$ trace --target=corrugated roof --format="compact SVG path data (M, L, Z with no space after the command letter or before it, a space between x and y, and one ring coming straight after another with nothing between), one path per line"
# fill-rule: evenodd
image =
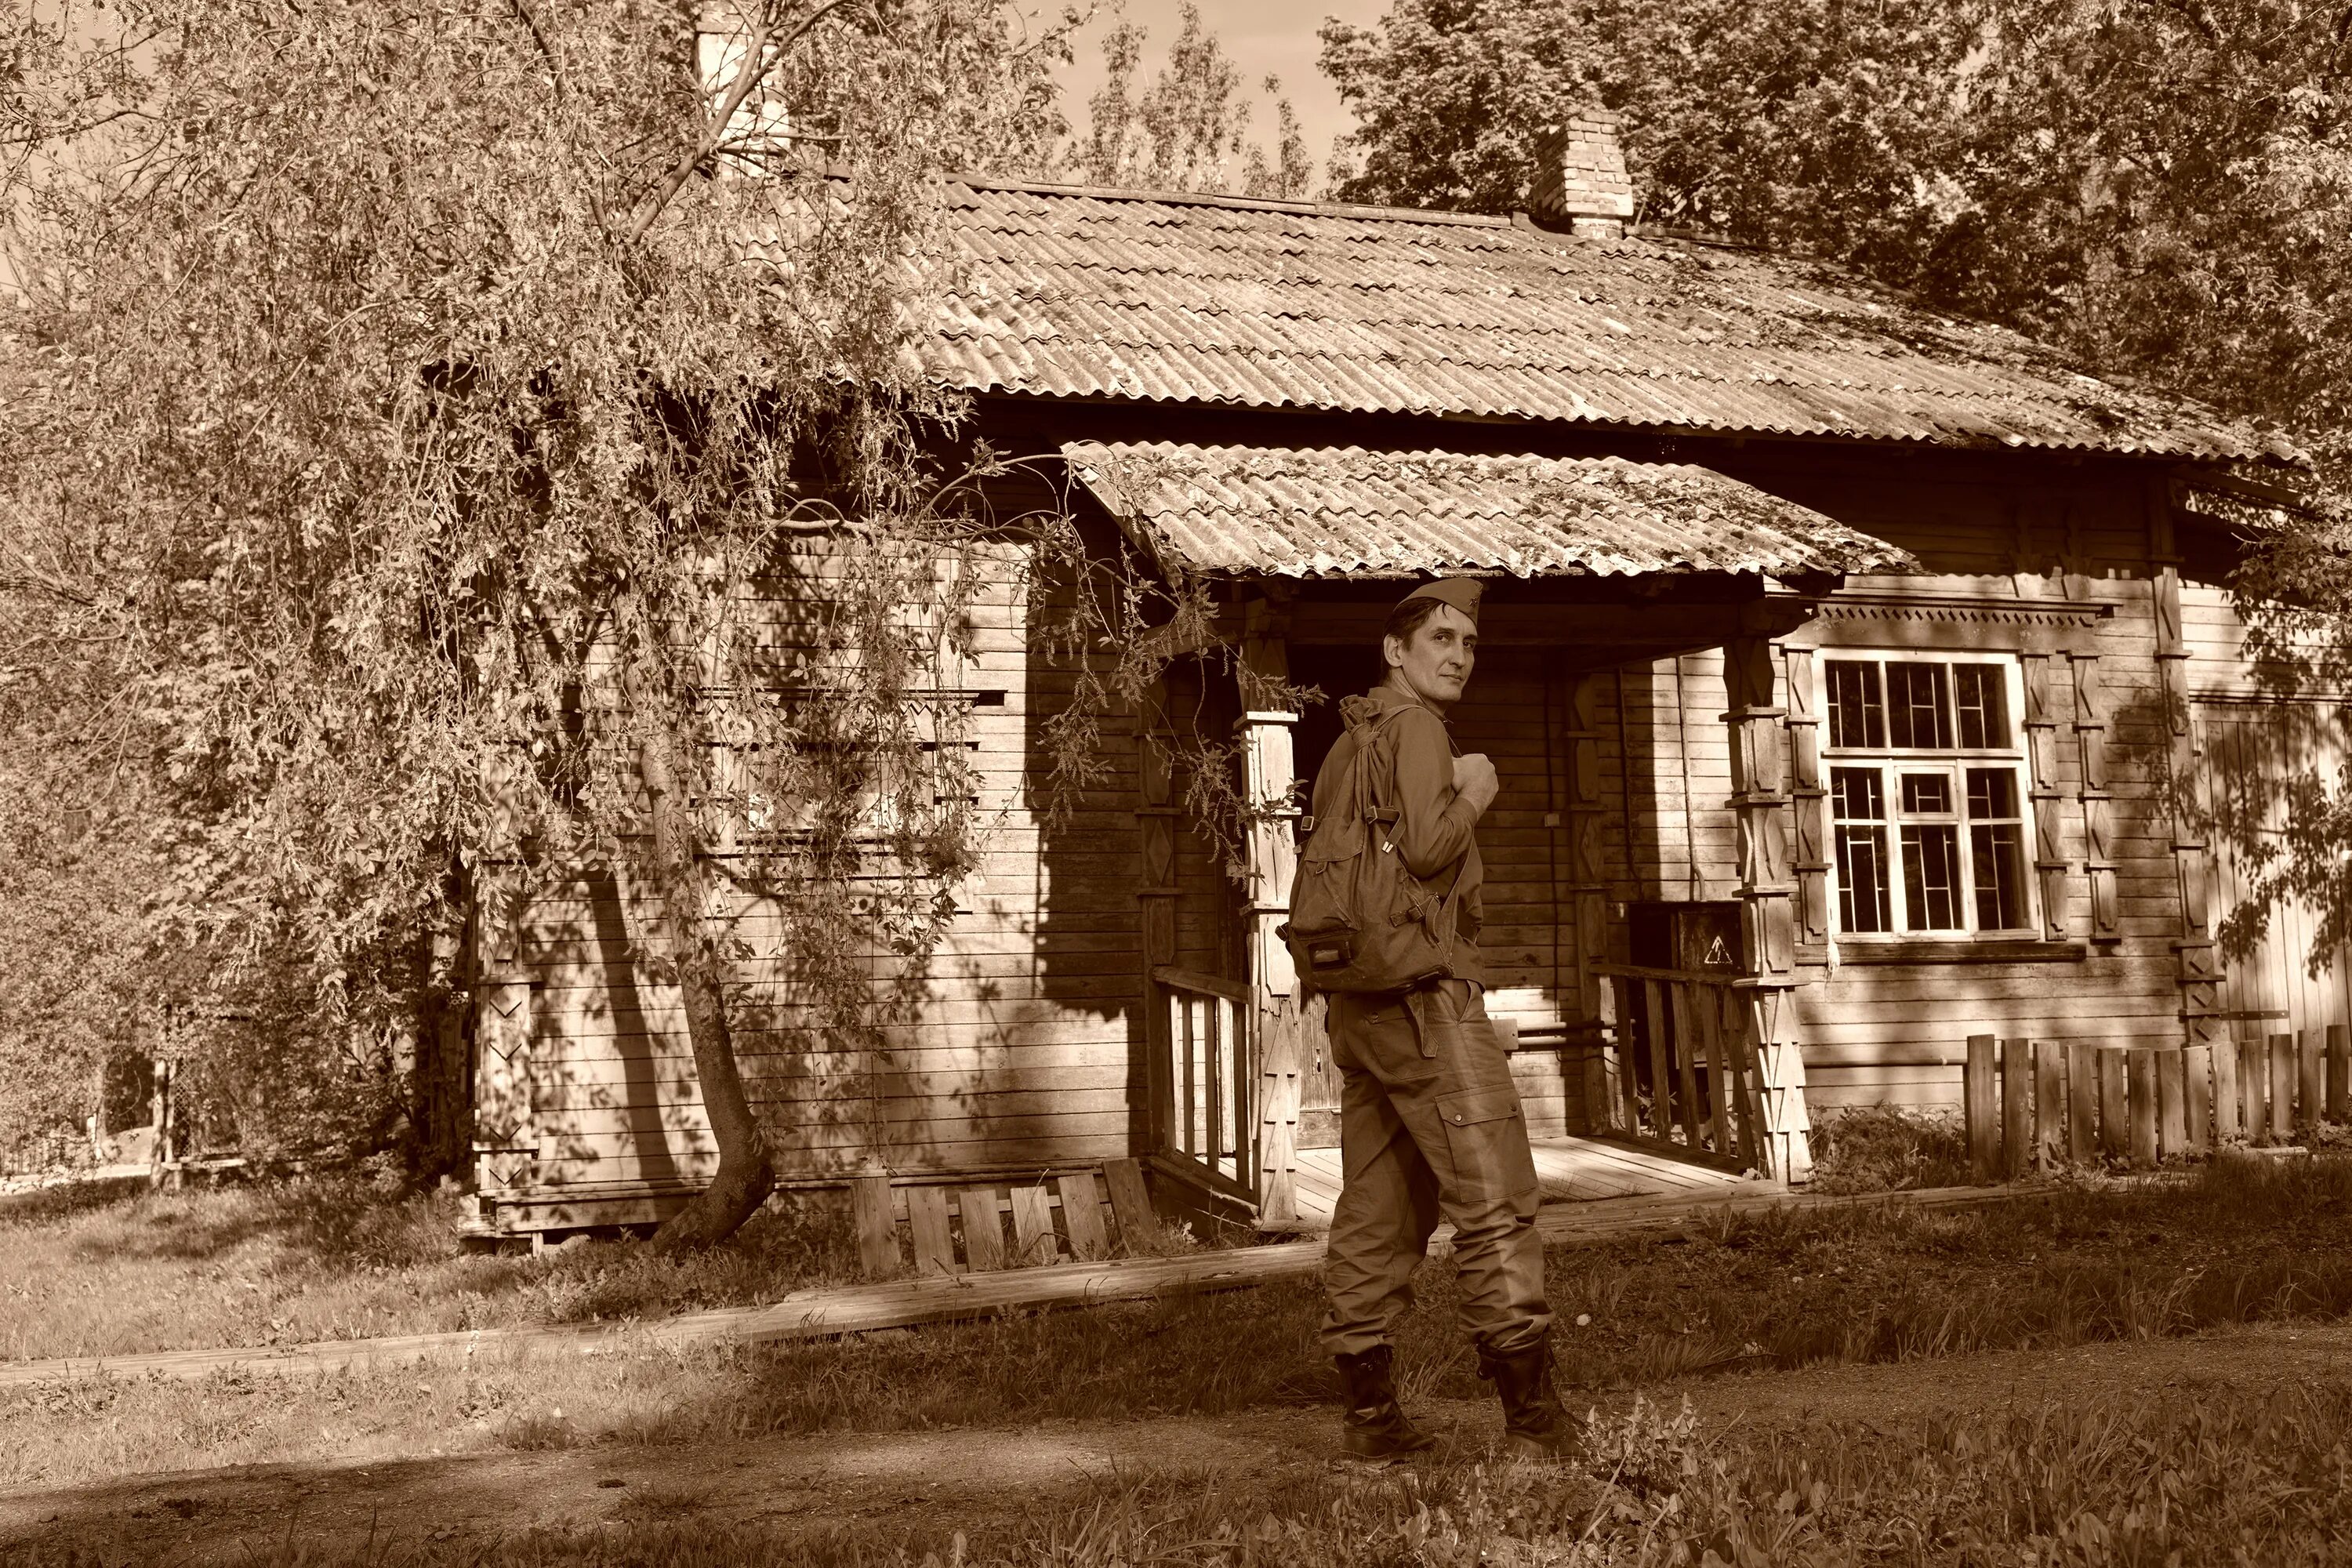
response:
M1073 474L1163 561L1194 571L1295 576L1402 576L1434 572L1499 573L1520 576L1691 572L1796 574L1918 569L1907 552L1822 514L1695 465L1441 452L1075 442L1061 448Z
M961 182L949 186L946 291L924 353L933 374L973 391L1360 412L1529 418L1622 426L2089 449L2197 458L2295 456L2291 447L2187 401L2133 391L2077 373L2055 353L2001 328L1933 314L1789 260L1679 243L1573 237L1465 215Z

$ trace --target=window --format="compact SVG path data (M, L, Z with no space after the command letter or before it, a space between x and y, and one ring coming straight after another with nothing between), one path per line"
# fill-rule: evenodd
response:
M2014 664L1979 658L1827 658L1822 664L1839 930L1847 935L1937 934L2023 931L2032 925L2025 864L2024 755L2014 718L2017 696Z

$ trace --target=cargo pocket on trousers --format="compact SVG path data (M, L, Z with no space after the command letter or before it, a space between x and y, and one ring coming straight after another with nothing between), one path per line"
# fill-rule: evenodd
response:
M1495 1201L1518 1197L1535 1189L1538 1179L1517 1094L1512 1085L1503 1084L1461 1090L1439 1097L1435 1104L1445 1131L1456 1197L1465 1201Z

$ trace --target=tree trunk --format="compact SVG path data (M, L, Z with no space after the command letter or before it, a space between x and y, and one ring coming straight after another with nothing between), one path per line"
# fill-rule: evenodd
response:
M691 1046L706 1111L719 1154L719 1169L709 1186L660 1226L652 1242L657 1251L698 1250L725 1240L753 1215L775 1187L774 1173L762 1130L749 1105L734 1049L724 990L724 966L720 950L702 931L707 900L693 819L675 767L677 739L655 704L633 704L643 730L639 749L640 768L651 805L656 880L688 1023Z

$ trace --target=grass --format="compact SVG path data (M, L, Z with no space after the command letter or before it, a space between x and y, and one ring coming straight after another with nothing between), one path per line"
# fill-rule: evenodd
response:
M389 1199L358 1176L327 1176L174 1193L149 1192L143 1183L61 1186L0 1199L0 1245L10 1263L0 1283L0 1360L107 1356L184 1348L235 1347L521 1325L653 1318L705 1307L765 1304L793 1289L856 1279L854 1241L844 1219L814 1206L762 1213L727 1247L697 1258L661 1258L632 1241L580 1239L540 1258L466 1253L455 1237L456 1199L434 1194Z
M362 1545L285 1539L245 1544L241 1559L263 1568L557 1568L794 1564L811 1568L1123 1568L1144 1563L1202 1568L1317 1568L1389 1563L1445 1568L1505 1563L1684 1568L1882 1563L2150 1564L2352 1563L2343 1521L2347 1450L2352 1450L2352 1388L2340 1383L2256 1396L2218 1385L2040 1412L1702 1436L1690 1418L1645 1405L1600 1424L1596 1454L1580 1468L1499 1467L1463 1460L1360 1474L1307 1471L1103 1483L957 1528L868 1519L832 1527L711 1526L688 1516L634 1518L601 1529L434 1542L396 1522ZM109 1568L124 1559L85 1539L26 1554L26 1568Z
M1158 1414L1209 1415L1336 1397L1314 1340L1322 1302L1302 1280L1253 1290L807 1343L667 1353L648 1347L597 1358L508 1347L467 1363L306 1378L231 1373L198 1383L79 1381L0 1392L0 1484L71 1481L131 1471L286 1460L611 1444L686 1444L765 1434L919 1429ZM2179 1184L2056 1189L2021 1204L1951 1215L1874 1207L1725 1219L1679 1239L1553 1251L1548 1262L1564 1377L1581 1391L1653 1387L1684 1376L1831 1362L1868 1363L2168 1336L2221 1324L2352 1314L2352 1161L2226 1162ZM1433 1266L1402 1338L1401 1372L1410 1397L1486 1398L1454 1326L1451 1270Z

